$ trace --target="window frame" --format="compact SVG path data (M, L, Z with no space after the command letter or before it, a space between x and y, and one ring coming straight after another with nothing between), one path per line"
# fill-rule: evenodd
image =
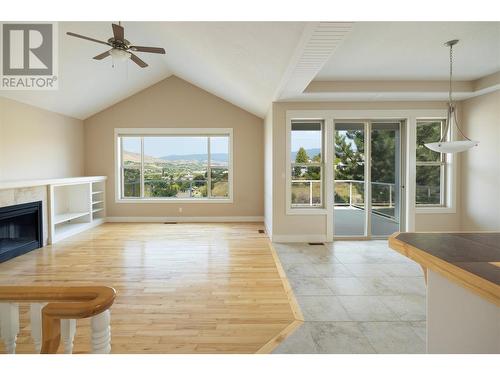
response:
M322 118L307 118L303 119L299 118L291 118L287 123L287 132L286 161L287 165L286 180L286 215L310 215L327 214L325 191L325 183L327 176L325 175L326 145L326 121ZM297 163L291 160L291 147L292 125L295 122L316 124L319 123L321 127L321 162L309 163ZM295 166L302 167L319 167L321 179L319 180L320 184L320 189L321 205L315 206L305 205L301 207L299 206L293 206L291 197L292 191L292 171Z
M115 203L169 203L173 204L178 203L233 203L233 128L114 128L115 158ZM144 137L155 137L153 136L162 137L170 136L201 137L207 137L207 197L199 198L152 197L144 197ZM122 137L140 137L141 141L141 180L140 185L141 197L122 197L124 178L122 156ZM211 170L210 137L222 137L220 136L228 137L228 197L210 197L211 193Z
M453 212L451 197L452 197L452 185L451 187L453 168L453 156L445 153L440 153L440 160L436 161L418 161L415 152L415 208L417 213L436 213L438 212L445 213L446 211ZM440 167L440 204L420 203L417 203L416 169L420 166L431 166ZM418 127L425 123L441 122L441 130L440 135L442 138L446 119L442 118L416 118L415 143L415 151L417 145L416 143L417 139ZM448 140L450 136L450 131L446 136Z

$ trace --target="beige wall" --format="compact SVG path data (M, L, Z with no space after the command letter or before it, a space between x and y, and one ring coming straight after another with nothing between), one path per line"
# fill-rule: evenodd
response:
M0 181L11 180L69 177L82 175L84 170L83 161L83 121L44 110L9 99L0 98Z
M478 147L462 154L462 173L461 177L462 195L461 230L500 230L500 90L492 93L469 99L463 102L462 109L462 125L467 136L480 142Z
M292 240L293 236L305 236L309 241L320 240L326 234L327 220L325 215L286 215L286 191L285 185L287 168L286 163L286 111L291 110L379 110L389 109L396 110L406 109L410 110L417 109L441 109L446 108L445 103L441 102L282 102L278 102L273 104L273 164L273 236L289 236ZM459 212L451 214L416 214L416 230L459 230Z
M423 232L434 231L456 231L460 230L460 209L459 207L461 203L459 199L457 199L457 205L456 212L452 213L419 213L415 215L415 230Z
M85 174L90 175L107 175L107 214L111 217L171 217L184 216L188 217L209 216L264 216L264 143L263 120L175 76L172 76L85 120ZM183 127L202 128L233 128L233 147L234 199L233 203L141 203L115 203L115 173L114 128L142 128L162 127L179 128ZM179 213L180 206L183 211Z

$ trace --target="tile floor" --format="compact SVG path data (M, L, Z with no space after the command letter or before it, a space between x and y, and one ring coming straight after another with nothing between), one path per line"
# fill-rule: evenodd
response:
M275 353L425 353L425 328L426 322L425 285L421 268L415 263L390 249L384 239L372 241L338 241L324 245L290 244L273 243L302 311L305 323L275 349Z

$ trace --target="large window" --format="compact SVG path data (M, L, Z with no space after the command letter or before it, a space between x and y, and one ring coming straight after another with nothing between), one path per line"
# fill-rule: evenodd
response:
M117 132L117 138L119 162L119 177L120 181L118 194L121 200L193 200L230 200L232 191L231 182L231 134L223 132L206 134L182 134L182 129L161 129L165 134L137 135L128 130L121 134Z
M425 147L425 143L433 142L437 142L441 139L444 128L444 121L440 120L417 120L416 143L416 205L420 207L431 206L444 206L446 201L445 192L445 183L447 163L446 160L446 154L436 152Z
M322 182L323 166L323 126L322 122L314 121L292 121L291 128L290 166L291 172L291 204L292 208L304 208L323 207L323 186Z

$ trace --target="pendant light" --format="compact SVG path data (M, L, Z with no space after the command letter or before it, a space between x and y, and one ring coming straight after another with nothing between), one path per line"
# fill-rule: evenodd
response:
M479 141L473 141L464 134L460 128L456 115L456 108L452 96L453 50L453 46L457 44L459 40L452 40L445 43L445 46L450 47L449 93L449 97L447 115L445 126L442 136L439 142L427 143L424 145L428 148L436 152L445 153L456 153L465 151L479 144ZM459 133L464 139L455 141L445 141L451 127L451 122L453 121Z

